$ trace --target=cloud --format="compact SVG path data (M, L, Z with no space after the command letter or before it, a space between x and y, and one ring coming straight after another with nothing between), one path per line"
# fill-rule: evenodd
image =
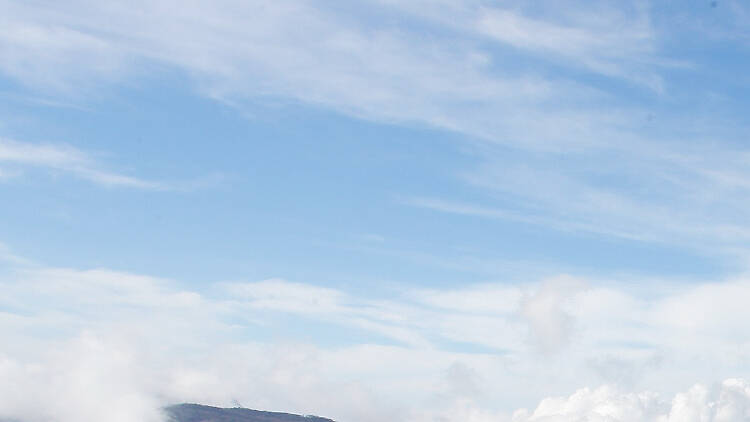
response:
M159 406L183 400L230 406L234 400L251 407L327 415L342 421L362 420L429 421L441 420L510 421L512 413L521 407L533 410L515 412L515 421L619 420L692 421L691 415L704 414L707 421L740 421L747 409L747 384L731 377L747 373L750 345L743 324L750 316L742 301L749 284L746 278L686 285L678 289L668 282L648 281L648 295L638 286L644 283L587 280L566 276L513 285L493 283L444 289L406 290L364 296L342 289L276 279L246 283L208 283L199 288L173 280L101 269L51 268L25 260L11 261L0 275L0 329L5 339L0 345L0 418L43 422L53 414L62 422L106 420L159 420ZM700 387L663 399L697 381L704 386L728 378L721 387ZM556 398L587 385L592 386L568 397ZM657 391L661 394L628 391Z
M533 412L519 410L513 416L513 422L553 421L601 421L624 422L635 421L652 422L738 422L750 419L750 387L746 381L738 379L728 379L715 389L709 389L702 385L696 385L686 392L676 394L671 402L663 400L656 394L647 392L641 393L622 393L610 387L601 387L593 390L586 388L579 390L569 397L551 398L544 399Z
M582 288L581 281L567 277L561 277L556 279L547 280L538 290L524 300L521 315L528 321L533 340L545 353L557 351L567 343L572 332L574 322L573 318L565 309L565 302L578 290Z
M293 283L278 279L270 279L265 281L250 283L229 283L224 286L231 296L241 300L247 300L249 305L256 308L298 313L327 313L339 311L345 306L342 302L345 298L343 293L334 289L318 287L299 283Z
M5 244L0 241L0 260L14 265L19 265L30 264L30 261L13 253L11 249Z
M89 160L83 153L71 147L66 146L36 145L5 139L3 139L0 145L0 160L25 164L55 167L73 166L86 164Z
M445 376L448 396L451 398L457 397L461 398L466 397L470 398L482 394L482 389L480 385L483 381L480 375L472 368L460 362L456 362L447 369Z
M513 17L526 32L555 25L523 17L521 12L471 4L448 7L438 16L413 12L415 8L375 2L361 2L362 12L329 7L302 0L284 3L260 0L241 3L227 0L206 5L198 2L181 3L178 11L166 0L123 7L115 2L77 2L41 9L11 2L6 8L11 31L0 37L0 47L9 52L0 63L0 70L32 86L48 90L61 85L63 92L90 91L94 85L136 76L151 64L179 69L192 77L199 93L238 107L264 101L301 102L376 121L426 124L512 145L555 149L564 145L599 143L597 133L603 133L628 113L601 113L596 105L603 97L600 90L571 79L526 75L510 66L493 66L494 53L475 38L488 33L495 38L504 31L488 30L497 16ZM640 49L628 47L630 42L647 43L651 34L645 29L640 38L607 36L618 40L615 48L603 41L610 32L606 24L585 32L600 43L599 51L621 51L622 57ZM394 27L391 20L371 20L370 9L410 20L407 24ZM426 37L418 29L426 21L438 24L433 37ZM621 16L621 26L626 27L631 17Z
M118 53L112 44L94 35L85 33L62 25L47 25L29 22L32 12L5 0L2 8L8 12L0 21L6 29L0 37L0 46L3 56L0 66L5 74L31 85L74 94L72 87L82 88L94 78L96 74L113 75L121 65ZM81 65L88 68L84 73L78 69Z
M732 92L707 92L679 84L686 72L699 81L712 76L700 62L693 67L679 66L669 46L670 39L694 40L695 30L676 25L675 34L665 31L672 16L640 2L546 3L542 6L491 4L481 1L449 2L434 0L416 2L364 1L349 9L302 0L282 3L267 0L199 2L141 1L125 6L115 1L78 1L44 5L4 0L0 46L0 72L52 97L81 97L161 69L182 72L199 94L245 110L268 104L303 104L382 123L425 126L464 134L469 141L464 146L478 163L459 177L482 197L474 203L436 196L413 201L446 212L525 222L570 231L582 231L646 242L663 242L746 255L747 225L747 152L741 141L748 128L733 116ZM152 189L188 189L192 185L148 181L93 166L81 167L68 162L65 170L102 185ZM706 96L729 98L712 113L692 106L704 103ZM680 22L692 22L693 16L681 16Z
M137 420L148 422L159 422L163 420L158 399L145 385L153 375L145 372L139 352L132 349L132 344L111 344L91 333L84 333L66 342L47 344L55 347L49 349L40 360L23 362L0 354L0 377L4 380L0 385L0 416L27 422L39 422L51 420L70 421L87 421L106 420L126 422Z
M45 144L25 142L4 138L0 138L0 165L8 166L11 170L8 174L8 178L18 177L23 170L30 168L39 168L51 171L63 172L105 187L116 187L159 191L168 190L181 190L202 184L202 182L188 183L167 183L147 180L110 171L103 168L92 155L69 145L61 144ZM0 179L5 174L6 170L0 167Z
M655 57L657 36L651 25L646 10L638 10L628 13L628 7L617 10L594 4L595 11L582 12L591 5L579 5L573 3L563 12L558 14L551 20L529 17L515 11L486 9L479 17L477 23L478 32L519 49L532 51L549 60L569 59L569 65L587 68L597 73L629 79L648 86L656 91L662 91L662 79L655 71L659 62ZM578 5L579 10L570 13Z
M459 174L458 179L479 192L480 199L474 201L458 200L438 196L426 197L414 196L402 202L408 205L466 217L510 221L542 226L564 232L580 232L641 242L657 243L713 255L718 252L745 260L749 236L747 215L742 213L748 188L740 181L747 176L747 154L740 149L670 144L646 146L639 145L631 150L619 150L620 159L611 161L609 154L590 151L579 156L567 154L535 155L508 155L507 151L483 148L479 165Z
M344 326L349 326L375 333L403 344L426 346L430 344L420 334L410 327L398 324L405 319L398 313L403 312L412 313L411 309L406 309L395 304L383 303L358 297L353 297L339 290L292 282L280 279L271 279L258 282L242 283L225 283L221 286L233 299L234 305L241 309L248 309L290 313L305 317L318 318L322 321Z
M544 2L541 8L522 4L500 7L480 1L448 2L437 0L402 3L386 0L378 1L408 15L416 16L440 26L452 28L458 32L489 40L512 47L522 52L547 60L548 64L581 67L593 72L626 79L647 85L656 90L660 89L661 81L654 69L666 65L677 65L658 59L658 33L653 29L649 9L636 3L619 4L617 8L605 2L587 3L572 1L566 3L565 7L549 2Z
M505 220L537 225L544 225L562 231L568 231L587 232L629 239L646 240L652 240L652 238L633 232L621 231L611 228L585 222L567 221L542 213L531 211L519 211L508 208L496 208L470 203L459 202L437 198L416 197L403 201L407 205L438 211L444 213L498 220Z
M467 287L457 290L450 290L444 289L438 290L422 289L412 292L413 299L426 305L433 306L439 309L468 313L487 314L512 314L519 311L521 300L523 294L522 289L517 286L509 285L486 284Z

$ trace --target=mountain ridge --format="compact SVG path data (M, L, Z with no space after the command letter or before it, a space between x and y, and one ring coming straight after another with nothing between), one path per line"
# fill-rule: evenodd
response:
M263 411L238 407L234 408L223 408L197 404L193 403L183 403L166 407L165 412L167 413L169 422L336 422L331 419L309 415L300 415L288 413Z

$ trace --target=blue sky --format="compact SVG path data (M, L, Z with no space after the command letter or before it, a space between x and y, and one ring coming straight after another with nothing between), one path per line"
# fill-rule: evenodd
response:
M0 419L26 417L35 422L57 414L62 422L101 419L99 403L107 403L127 420L159 420L160 405L188 401L323 414L340 420L469 421L597 420L603 406L618 410L614 420L688 420L701 410L712 421L746 420L750 340L743 326L750 283L746 278L750 236L747 128L750 10L741 2L449 2L440 0L331 2L277 1L20 2L0 1L0 223L0 329L10 341L0 348L0 376L39 394L47 404L39 409L1 387ZM74 383L82 394L62 395Z

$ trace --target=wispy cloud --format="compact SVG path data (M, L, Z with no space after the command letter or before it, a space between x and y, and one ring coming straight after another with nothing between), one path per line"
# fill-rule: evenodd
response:
M643 240L654 241L653 237L635 232L619 231L603 226L574 221L568 221L541 213L527 210L523 211L517 211L509 208L491 207L477 204L453 201L437 198L423 198L417 197L402 201L408 205L429 209L440 212L465 216L512 221L529 224L546 226L557 230L568 231L586 232L618 237L635 240Z
M167 183L147 180L114 172L107 170L88 153L68 145L29 143L4 138L0 138L0 165L11 169L9 174L18 176L20 172L31 167L64 172L99 185L110 187L118 187L151 190L171 190L177 187ZM0 171L5 171L4 167Z
M457 215L495 220L513 221L546 227L560 231L589 233L643 242L659 243L711 254L717 253L744 258L750 233L750 221L742 210L747 206L748 185L743 181L750 178L747 168L748 153L736 147L666 143L639 146L633 150L617 149L618 160L613 159L610 151L589 151L581 154L553 153L541 155L521 153L482 147L478 165L457 174L457 179L476 192L471 201L453 199L448 196L412 197L401 201L405 204Z
M633 112L626 111L602 113L597 105L609 96L598 87L591 87L581 80L520 72L512 66L497 66L495 54L475 39L485 35L533 52L539 46L579 58L593 54L603 63L616 50L618 59L640 55L653 38L645 23L631 24L640 17L619 16L619 27L632 28L634 34L612 34L606 22L581 29L571 23L569 28L558 28L554 23L526 18L521 11L484 7L471 3L458 7L462 12L454 14L449 7L436 17L425 12L411 14L412 25L394 26L385 22L368 20L365 15L300 1L282 4L261 0L240 5L233 2L214 2L211 7L194 3L177 11L150 1L128 9L112 2L79 2L41 11L31 5L9 4L7 10L12 29L0 41L10 53L0 64L0 69L32 86L63 86L65 91L87 90L95 81L117 81L125 75L139 73L138 63L164 63L192 74L199 92L241 107L244 102L268 97L331 108L343 113L378 121L427 124L506 144L551 148L600 142L594 134L608 129ZM438 24L434 37L424 37L416 28L425 20ZM388 14L394 5L362 4ZM500 17L515 22L512 28L499 21ZM402 13L408 6L396 6L395 13ZM541 128L552 125L555 131Z
M263 101L302 103L380 122L424 125L461 133L472 143L486 145L475 150L479 166L463 179L486 193L487 201L473 205L470 213L649 241L679 238L693 243L705 233L728 250L747 239L747 222L741 217L745 149L729 146L744 129L738 122L712 122L713 113L694 120L691 110L676 112L671 104L687 95L682 87L665 82L663 74L674 69L653 9L638 2L561 5L553 2L544 7L492 5L480 1L362 2L361 9L331 7L303 0L281 3L274 1L187 3L174 8L170 1L148 1L126 6L110 1L76 1L44 6L5 0L3 21L8 29L0 35L0 71L53 98L80 97L101 85L135 77L154 64L180 70L189 76L197 92L240 108ZM151 181L103 169L76 150L38 145L33 153L45 158L13 158L19 162L58 168L99 184L157 190L175 188L175 184ZM503 207L492 200L501 194L532 207ZM706 209L722 209L721 218L706 220ZM603 177L630 186L630 190L598 182ZM460 201L442 197L443 209ZM496 144L503 144L503 153L492 152ZM655 107L659 119L652 122Z
M3 262L9 263L15 266L20 265L29 264L32 262L28 260L13 253L9 247L3 243L0 243L0 261L5 261Z
M658 71L664 67L684 65L673 60L665 60L659 56L659 35L652 25L649 7L633 3L615 5L599 2L567 2L564 7L558 3L545 2L543 7L523 4L507 5L490 4L482 1L449 2L437 1L407 2L380 1L402 13L406 13L462 33L514 48L522 56L528 54L554 66L572 67L646 86L658 92L663 89L663 83Z
M477 30L491 38L519 49L531 51L553 61L566 60L568 65L583 67L602 74L631 80L661 92L663 88L661 78L658 73L657 36L651 26L646 9L628 13L621 10L604 8L582 12L591 5L582 4L578 5L572 4L565 8L566 12L558 13L549 20L529 17L512 10L484 9L477 20Z

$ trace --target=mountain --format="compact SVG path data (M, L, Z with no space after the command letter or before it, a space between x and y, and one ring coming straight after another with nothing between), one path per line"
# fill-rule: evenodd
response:
M165 408L171 422L335 422L330 419L314 416L306 416L285 413L261 411L242 408L222 408L193 404L179 404Z

